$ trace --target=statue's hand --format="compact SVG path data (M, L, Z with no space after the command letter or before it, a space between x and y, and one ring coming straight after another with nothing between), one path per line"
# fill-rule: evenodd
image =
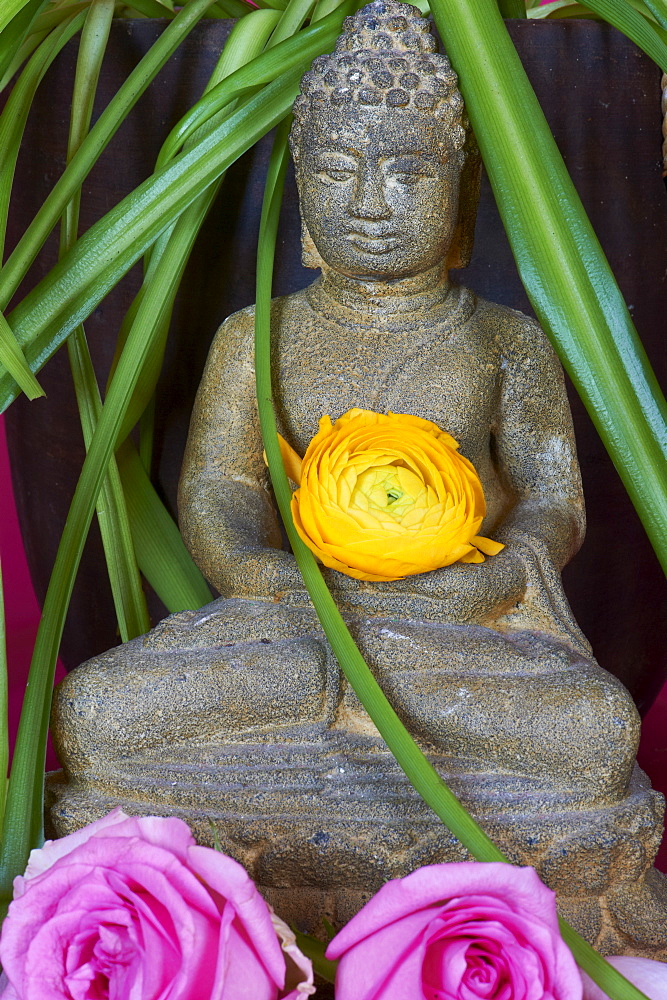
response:
M422 594L443 602L445 614L450 621L458 623L475 622L481 623L503 613L523 598L526 586L525 563L519 554L510 547L506 547L496 556L488 557L480 564L456 563L428 573L408 578L400 583L402 589Z
M332 570L324 570L323 574L332 590L340 593L342 600L354 604L354 592L364 591L366 597L371 590L376 597L374 604L376 612L382 612L384 601L391 615L396 614L396 599L402 594L407 597L417 595L435 600L441 605L443 617L455 624L484 623L507 611L524 597L526 585L525 562L517 551L508 546L496 556L488 557L483 564L465 564L459 563L426 573L410 576L402 580L387 582L363 582Z
M307 600L305 585L294 556L290 553L283 550L266 547L248 547L225 553L222 562L223 568L218 582L213 580L223 596L268 598L274 600L284 599L288 595L298 595L300 599Z

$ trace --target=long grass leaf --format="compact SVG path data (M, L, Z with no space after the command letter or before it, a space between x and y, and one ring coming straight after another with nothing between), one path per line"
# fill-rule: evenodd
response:
M156 317L170 309L170 303L164 299L162 287L157 283L147 290L112 382L82 469L59 546L44 605L33 654L25 700L18 731L8 790L3 842L0 846L0 901L10 899L13 877L24 869L30 849L39 841L42 818L43 775L46 744L42 734L46 731L56 658L71 592L97 499L126 407L131 397L140 371L151 346L149 334L156 329ZM171 266L168 247L161 263Z
M152 18L161 18L172 19L175 15L173 8L161 2L161 0L132 0L131 5L132 9L145 17Z
M154 408L154 389L161 370L168 323L165 316L162 331L155 339L125 416L120 435L121 440L141 412L140 429L141 460L131 442L126 441L118 455L126 493L137 557L143 573L171 612L200 606L211 598L209 588L185 547L176 526L152 487L145 470L150 468ZM235 25L206 86L205 94L241 66L249 62L261 52L281 16L278 11L257 10ZM180 217L178 224L158 241L152 250L140 295L131 308L128 318L132 323L141 298L150 282L158 279L158 264L166 246L180 240L186 242L184 259L216 193L222 179ZM178 274L160 275L168 290L178 283ZM122 350L129 326L124 324L119 346ZM205 128L215 127L216 116L206 123ZM194 134L189 144L199 137L201 129Z
M134 444L128 438L116 455L129 513L132 535L139 565L145 577L171 613L200 607L211 600L211 592L203 576L194 563L183 542L177 526L152 485Z
M29 33L35 29L35 23L39 15L50 0L29 0L25 7L14 17L0 35L0 78L4 77L14 58L16 51L20 49Z
M148 631L150 622L139 571L125 495L116 460L112 456L96 505L98 520L121 640L125 642ZM79 327L70 336L67 343L85 445L88 450L102 410L102 403L83 328Z
M208 16L227 19L233 19L242 18L255 9L243 0L217 0L209 10Z
M175 13L173 6L162 2L162 0L132 0L131 9L144 17L163 17L169 20L174 17Z
M4 74L0 80L0 92L4 89L34 52L48 36L48 31L41 32L32 32L25 41L15 53L12 60Z
M31 9L31 0L4 0L0 11L0 32L3 32L11 23L16 17L29 16L24 14L25 8Z
M310 20L311 26L322 20L339 7L341 3L341 0L318 0L315 6Z
M479 860L508 860L461 806L402 724L370 671L344 622L320 572L314 557L295 531L290 509L292 495L282 461L277 434L271 378L270 339L270 310L273 264L282 188L287 162L287 135L289 123L285 123L277 133L266 183L258 247L255 322L255 365L258 409L263 441L275 496L293 552L319 619L340 666L403 770L419 793L449 828Z
M26 66L12 91L0 116L0 260L3 255L10 199L18 154L28 115L37 89L50 65L64 46L81 28L85 19L85 13L80 13L57 28L43 41Z
M600 21L605 19L588 7L580 3L576 3L571 0L553 0L547 5L538 7L528 12L528 17L535 19L548 19L552 20L565 19L589 19ZM663 43L667 44L667 26L661 27L660 23L646 4L641 0L625 0L626 3L649 22L652 29Z
M272 48L293 35L302 27L315 5L315 0L290 0L267 45L267 50Z
M205 88L205 94L240 67L253 59L260 53L281 15L277 11L255 10L252 14L238 21L232 30ZM155 341L155 345L145 365L126 415L121 432L121 440L126 436L140 413L142 422L140 444L146 468L150 467L152 420L146 418L145 409L152 397L161 371L169 322L165 320L163 329ZM164 248L172 237L181 239L185 236L187 243L191 243L191 234L186 230L189 224L199 229L205 216L195 208L188 210L189 222L184 217L176 233L173 228L162 235L146 256L144 282L121 327L111 371L110 378L113 373L146 286L151 280ZM199 128L186 143L186 149L202 133ZM208 120L204 127L208 129L215 127L217 120L215 116ZM175 276L167 281L167 285L177 281ZM204 202L204 212L208 211L208 202ZM234 110L233 102L228 108ZM215 195L211 190L209 199Z
M0 309L5 308L46 239L58 222L65 207L78 189L110 140L151 82L183 40L203 16L213 0L191 0L167 26L164 31L128 77L101 115L47 198L35 219L22 238L0 272Z
M662 28L667 30L667 0L643 0L644 5L650 12Z
M667 568L667 407L616 283L570 179L535 96L493 0L432 0L436 23L460 78L461 87L524 286L540 321L550 337L587 408L623 480L662 564Z
M629 38L653 60L663 71L667 73L667 45L651 23L637 11L625 0L586 0L586 5L594 12L614 26Z
M500 13L503 18L527 18L525 0L498 0L498 6Z
M579 966L584 969L610 1000L651 1000L646 995L631 983L620 973L564 920L559 917L559 926L562 938L569 947Z
M45 394L30 368L9 324L3 314L0 312L0 364L4 365L8 372L28 398L32 400Z
M108 41L116 0L91 0L82 32L77 59L70 115L70 127L66 160L69 164L88 134L102 64ZM61 253L69 250L77 237L81 189L79 188L73 195L65 210L65 223L61 233Z
M343 16L356 8L354 3L347 2L339 5L326 17L258 56L254 60L230 75L202 97L174 128L163 145L158 162L160 166L168 161L196 130L227 105L230 101L241 97L259 85L269 83L279 75L309 62L318 54L334 44L342 23Z
M147 631L151 624L135 555L124 495L116 462L113 456L96 505L100 530L121 639L126 641ZM115 0L92 0L83 30L78 54L73 93L67 158L68 162L82 143L89 128L99 76L114 13ZM102 409L102 403L83 327L78 326L68 338L68 352L85 445L87 450ZM65 253L76 240L80 198L79 190L66 208L61 229L60 253Z
M250 63L260 55L272 31L281 19L282 12L272 9L257 9L236 23L225 45L217 65L208 83L203 96L207 95L224 80L229 78L233 73ZM290 67L280 67L282 71Z
M573 2L573 0L553 0L548 4L532 8L528 12L529 19L540 19L563 18L571 17L576 18L589 18L598 19L596 15L582 4Z
M83 12L86 13L91 4L92 0L79 0L79 2L62 5L56 5L50 4L35 20L33 27L34 32L50 31L59 26L63 20L68 19L75 14Z
M148 179L81 237L70 251L8 317L32 369L37 370L47 360L73 328L86 318L104 296L180 214L242 154L285 115L296 96L301 68L269 85L214 132L159 173ZM0 412L16 396L16 387L9 375L0 371Z

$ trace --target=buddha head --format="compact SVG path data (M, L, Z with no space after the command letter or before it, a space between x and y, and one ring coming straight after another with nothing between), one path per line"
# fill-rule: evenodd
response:
M479 185L479 156L467 122L456 76L446 56L439 54L427 20L412 6L390 0L377 0L347 19L333 54L318 57L304 77L294 108L294 123L290 139L300 196L305 266L321 266L361 279L392 280L418 274L436 266L459 267L469 263Z

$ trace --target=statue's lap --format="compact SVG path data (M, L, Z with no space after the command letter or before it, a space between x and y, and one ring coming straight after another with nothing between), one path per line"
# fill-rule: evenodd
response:
M520 631L503 633L481 626L350 616L346 616L353 635L389 699L426 750L468 761L473 770L482 767L508 774L547 776L553 788L578 786L581 799L591 805L618 800L625 793L636 750L638 717L628 693L614 678L567 645L538 632ZM315 724L343 732L368 733L374 730L337 666L312 609L255 600L222 598L199 610L170 616L147 635L90 660L66 680L57 693L61 759L66 767L70 756L118 758L140 748L171 746L193 738L227 739L240 734ZM122 682L123 700L115 696Z

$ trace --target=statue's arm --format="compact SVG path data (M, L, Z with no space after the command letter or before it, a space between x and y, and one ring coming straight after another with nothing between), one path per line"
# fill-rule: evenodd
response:
M253 316L249 309L230 317L218 331L212 345L194 406L179 487L179 523L185 543L204 575L223 596L272 596L289 589L301 589L303 585L293 556L283 550L278 520L269 488L268 474L264 461L256 402L253 357Z
M570 410L561 366L545 335L536 323L519 314L514 314L515 318L506 328L501 369L502 381L498 414L492 433L493 450L499 475L514 499L514 505L493 536L509 545L523 541L538 548L557 570L561 570L582 544L585 528L585 511Z

